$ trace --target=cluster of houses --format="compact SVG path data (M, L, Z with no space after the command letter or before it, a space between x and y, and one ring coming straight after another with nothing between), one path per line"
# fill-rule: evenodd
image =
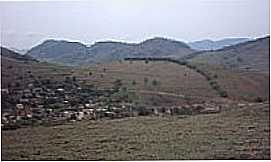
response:
M41 123L44 121L61 121L72 120L95 119L106 117L110 118L117 117L127 116L127 111L131 111L132 104L130 103L118 101L112 101L108 102L108 98L118 90L114 89L104 90L99 90L92 88L81 88L78 84L63 82L53 83L35 85L30 83L25 87L21 89L1 89L1 95L4 100L2 106L2 126L20 123L23 121L32 121L30 123L37 122ZM9 102L8 107L5 103Z
M190 115L200 113L215 113L220 111L220 108L209 104L205 105L199 104L168 107L149 107L136 105L130 102L119 100L108 100L112 94L117 93L118 89L114 88L105 90L99 90L92 88L82 88L77 84L60 82L58 83L52 83L36 85L30 82L24 89L1 89L2 100L3 98L5 103L10 97L9 104L9 109L2 105L2 123L2 128L16 128L23 124L33 124L37 123L41 124L47 122L67 121L86 120L95 120L103 118L111 119L136 116L141 115L172 115L177 114Z

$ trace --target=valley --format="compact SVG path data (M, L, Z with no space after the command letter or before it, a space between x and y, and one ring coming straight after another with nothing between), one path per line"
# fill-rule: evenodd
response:
M1 97L2 159L9 160L110 160L132 160L205 159L270 159L270 125L269 66L269 36L258 40L247 42L213 51L195 51L187 46L172 40L164 44L165 40L153 39L144 42L145 46L142 50L150 54L137 55L138 51L133 54L129 55L110 44L110 49L103 47L103 54L107 55L116 50L119 56L116 60L103 55L107 59L93 59L100 61L95 63L87 60L86 65L77 59L85 60L84 57L99 57L85 54L69 57L65 51L71 51L71 46L63 51L61 58L67 57L76 63L71 66L70 62L60 61L40 58L33 58L30 54L22 55L1 47ZM156 55L157 47L150 47L152 42L168 52ZM173 44L177 46L173 51L166 49ZM53 46L53 49L42 49L46 51L53 51L57 48L63 48ZM55 56L41 52L46 58ZM82 45L78 44L76 52L81 51ZM108 43L98 43L99 46L108 46ZM231 60L225 62L226 55ZM184 53L179 53L184 48Z

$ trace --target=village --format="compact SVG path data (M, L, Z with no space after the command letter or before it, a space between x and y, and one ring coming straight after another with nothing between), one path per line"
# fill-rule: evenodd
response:
M176 114L187 115L191 115L201 113L216 113L220 111L220 107L218 106L207 104L203 105L199 104L176 106L175 107L147 106L138 105L127 99L127 95L121 98L113 98L112 95L121 92L121 81L116 79L116 81L111 89L98 89L91 86L81 86L75 77L66 77L65 81L55 81L31 82L24 87L10 89L6 88L1 90L2 99L4 99L2 106L2 124L1 126L3 130L15 129L26 126L63 124L68 121L70 122L84 120L112 119L128 117L132 117L140 115L172 115Z

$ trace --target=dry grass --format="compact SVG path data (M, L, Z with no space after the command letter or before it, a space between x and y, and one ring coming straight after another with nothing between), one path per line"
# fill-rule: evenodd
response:
M59 126L51 127L44 127L24 128L13 131L6 131L2 132L2 160L59 160L63 159L68 160L146 160L179 159L270 159L270 145L269 104L256 104L242 108L233 107L219 114L200 115L185 117L181 116L167 117L145 117L127 118L118 120L88 121L77 122Z

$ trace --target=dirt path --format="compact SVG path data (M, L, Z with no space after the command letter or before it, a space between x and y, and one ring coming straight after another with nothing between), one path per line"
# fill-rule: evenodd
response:
M176 97L186 98L185 97L185 96L181 94L171 93L159 91L155 91L141 90L127 90L130 92L134 92L148 94L163 95L171 96Z

